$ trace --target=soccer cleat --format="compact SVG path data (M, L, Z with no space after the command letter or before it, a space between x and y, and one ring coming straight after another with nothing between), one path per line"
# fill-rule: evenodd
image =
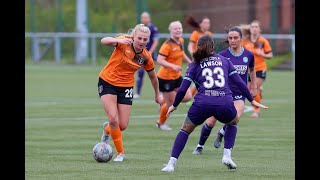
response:
M225 166L226 165L229 170L236 169L237 167L235 163L234 163L230 157L224 156L223 155L222 162Z
M108 144L110 139L110 134L108 134L105 132L105 128L108 124L108 122L105 122L103 125L103 132L101 138L101 142L106 142L104 143Z
M197 155L201 155L202 153L203 147L197 147L192 153L192 154Z
M217 136L214 142L214 146L215 148L219 148L221 145L222 140L223 136L218 130L217 135Z
M171 128L165 123L161 125L157 122L156 125L156 127L160 128L161 130L168 131L172 130L172 128Z
M168 164L160 171L164 172L168 172L170 173L174 172L174 165L170 164Z
M138 94L134 94L133 98L136 99L140 98L140 95Z
M114 160L112 161L121 162L124 160L125 156L125 154L118 154Z

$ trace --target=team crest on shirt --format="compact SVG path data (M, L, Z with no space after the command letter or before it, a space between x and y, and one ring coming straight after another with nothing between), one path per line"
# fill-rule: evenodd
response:
M143 57L139 57L138 62L139 66L140 65L144 64L145 60Z
M134 62L140 65L142 65L146 63L147 62L147 58L146 60L141 54L135 54L133 60Z
M247 57L243 57L243 62L246 63L248 62L248 58Z

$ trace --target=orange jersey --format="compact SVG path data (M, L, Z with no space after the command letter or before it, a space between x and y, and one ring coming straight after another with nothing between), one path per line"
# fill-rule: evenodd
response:
M209 31L208 31L205 33L200 31L194 30L191 35L190 38L190 40L188 41L193 42L193 46L192 48L194 53L196 51L197 47L197 42L200 37L204 35L208 35L212 37L213 35L213 33Z
M256 54L257 49L261 49L265 52L263 53L268 53L272 51L271 45L267 39L261 36L260 35L255 43L254 43L249 39L247 39L243 41L242 46L252 52L253 52L254 56L254 60L255 62L254 66L256 71L266 71L267 69L267 65L265 61L265 58L261 56Z
M126 45L118 43L115 48L109 60L102 70L100 71L99 75L102 79L111 84L115 86L124 87L129 87L134 86L134 75L137 70L142 67L147 71L153 70L155 66L154 67L154 62L150 53L144 48L141 53L135 53L133 49L132 45Z
M166 59L165 60L173 64L175 64L181 66L182 66L182 62L184 54L184 39L182 38L179 39L180 43L181 44L177 44L174 40L170 38L163 43L159 50L158 54L160 54L166 57ZM167 80L173 80L177 79L181 76L181 72L180 71L178 72L170 68L165 67L161 66L157 73L157 76L162 79Z

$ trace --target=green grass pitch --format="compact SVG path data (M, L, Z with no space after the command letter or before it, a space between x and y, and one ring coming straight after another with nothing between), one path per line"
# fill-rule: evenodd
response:
M269 71L263 87L263 98L262 103L269 106L269 110L262 110L260 119L250 119L250 112L246 112L240 120L236 142L232 153L233 159L238 167L235 171L230 171L221 163L223 148L215 149L212 144L218 128L222 127L222 123L217 123L208 139L202 155L192 155L192 152L197 144L201 128L197 127L190 137L176 165L175 172L171 174L161 172L163 165L168 162L172 145L175 137L181 126L188 108L182 103L166 122L174 129L170 132L165 132L154 127L158 116L159 106L154 102L153 90L146 74L141 98L133 102L132 110L128 128L123 133L123 138L126 157L125 161L121 163L111 161L107 163L97 163L92 156L92 148L100 140L103 122L107 120L98 96L97 89L98 74L103 66L71 65L43 65L25 65L25 178L31 180L58 180L62 179L73 180L120 179L140 180L147 179L221 179L246 180L250 179L269 180L278 180L295 179L295 75L294 71ZM111 141L114 150L113 142Z

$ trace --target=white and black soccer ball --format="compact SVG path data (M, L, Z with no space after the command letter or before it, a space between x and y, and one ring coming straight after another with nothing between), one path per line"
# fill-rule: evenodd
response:
M113 152L112 147L110 144L107 144L103 142L98 142L100 143L97 143L94 147L92 151L93 158L98 162L107 162L111 160L113 156Z

